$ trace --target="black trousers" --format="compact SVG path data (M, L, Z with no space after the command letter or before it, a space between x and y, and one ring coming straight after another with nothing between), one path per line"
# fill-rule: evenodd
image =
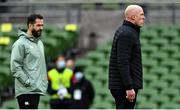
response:
M134 108L136 101L138 90L135 90L136 96L134 101L133 102L129 102L129 101L126 97L126 90L112 89L114 90L110 90L111 93L115 100L116 105L116 109L134 109Z
M40 96L39 94L24 94L17 97L17 98L20 110L21 109L38 109L38 107Z

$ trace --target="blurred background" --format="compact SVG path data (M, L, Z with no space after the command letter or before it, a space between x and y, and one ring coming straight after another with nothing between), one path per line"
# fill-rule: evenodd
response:
M17 32L18 28L22 27L26 28L26 17L33 13L38 13L43 15L44 19L44 30L41 38L44 43L47 66L48 71L55 67L55 60L59 54L64 53L66 58L72 58L75 66L82 67L84 75L91 83L95 93L89 108L94 109L115 109L115 103L108 89L108 69L109 57L114 31L122 24L123 18L123 12L126 6L130 4L138 4L142 6L144 10L146 18L145 26L142 28L140 40L141 40L142 56L144 76L144 89L139 92L137 100L136 108L180 108L180 23L180 2L175 0L170 2L164 1L155 1L143 0L139 2L128 0L119 1L115 0L39 0L0 0L0 85L0 108L4 109L13 108L18 108L17 102L14 96L14 81L10 72L10 59L11 47L14 41L18 39ZM39 108L43 109L50 108L49 102L50 96L48 95L40 98Z

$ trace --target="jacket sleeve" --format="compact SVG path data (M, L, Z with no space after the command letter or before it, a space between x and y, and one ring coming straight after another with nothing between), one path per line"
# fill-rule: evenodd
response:
M25 56L24 47L19 43L17 42L16 41L12 47L11 56L10 67L11 65L11 72L14 78L15 78L20 81L23 85L28 86L30 86L30 81L27 75L27 74L24 73L23 68L23 60Z
M117 45L117 57L118 71L121 77L122 82L125 87L126 90L129 90L133 88L133 84L130 71L130 58L132 53L131 52L133 45L133 40L132 36L127 35L123 34L124 35L120 35L118 36Z

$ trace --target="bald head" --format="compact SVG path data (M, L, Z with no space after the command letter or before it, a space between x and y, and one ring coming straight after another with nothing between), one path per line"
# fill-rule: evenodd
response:
M134 24L141 26L143 25L145 17L144 18L144 13L142 7L138 5L128 5L130 6L126 6L128 7L126 8L124 13L125 15L125 19L128 21L132 22ZM143 23L138 23L138 22L142 22Z

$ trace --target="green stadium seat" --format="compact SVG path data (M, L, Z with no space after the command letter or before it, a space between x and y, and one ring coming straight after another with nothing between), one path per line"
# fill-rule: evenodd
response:
M97 73L96 77L95 78L100 81L104 84L107 80L108 78L108 74L107 73L103 71L102 73Z
M178 37L178 35L177 31L173 30L164 30L166 31L162 31L161 36L163 38L168 38L166 39L171 40L177 37Z
M169 97L165 95L161 94L157 94L155 95L150 97L149 101L152 102L154 102L158 104L159 105L161 105L162 104L170 101Z
M46 96L41 96L40 98L41 106L40 104L38 108L44 109L48 109L49 107L50 96L48 95L44 95Z
M174 81L179 80L179 79L178 75L173 74L175 75L168 74L166 74L162 76L160 80L163 81L165 81L169 83L169 84L173 82Z
M157 52L158 50L157 46L151 45L147 45L149 44L142 46L142 52L150 54L149 53Z
M105 70L107 70L109 65L109 60L103 59L99 60L96 64L98 66L104 69Z
M89 66L92 66L93 64L92 60L88 59L79 59L77 60L75 65L85 68Z
M150 57L153 59L160 61L161 61L168 58L169 57L168 53L164 52L156 52L152 53Z
M168 88L168 83L164 81L158 80L157 81L151 82L149 86L150 87L152 88L150 89L155 89L159 91L163 91L161 90Z
M137 96L137 103L139 104L141 102L146 102L147 101L147 97L143 95L139 94Z
M178 66L172 69L171 74L174 74L180 76L180 68Z
M84 70L85 75L86 74L91 74L94 78L99 74L101 74L101 76L104 72L102 68L97 68L94 66L90 66L88 67Z
M150 70L150 74L153 75L157 75L155 76L160 77L169 73L169 69L165 67L159 66L157 66L155 67Z
M17 102L17 100L15 99L11 100L9 100L4 102L2 106L3 109L18 109L19 108Z
M168 40L167 39L163 39L163 38L158 37L153 39L152 39L150 43L153 45L155 45L159 47L163 46L168 44Z
M167 103L163 103L160 108L165 109L179 109L179 107L180 107L178 103L166 102Z
M0 68L0 74L3 75L7 76L11 75L10 72L10 67L4 66L5 65L0 65L1 70Z
M140 90L142 91L139 91L138 95L143 95L145 97L149 98L150 97L158 94L158 91L155 89L151 88L148 86L144 86L144 89Z
M173 39L171 42L173 45L177 45L180 46L180 38L178 37L174 38Z
M142 59L143 61L147 59L148 58L148 54L143 52L142 55Z
M96 51L92 51L94 52L89 52L86 57L87 58L93 60L95 62L96 62L102 59L104 60L105 58L104 54L100 52Z
M169 27L164 25L165 24L159 24L157 25L159 26L155 25L148 26L148 28L157 32L158 34L158 35L162 33L162 31L165 31L169 29Z
M176 80L172 82L171 87L176 89L180 89L180 87L179 80Z
M0 54L0 61L2 61L8 58L10 58L10 53L5 51L2 51Z
M108 94L106 96L105 99L108 102L112 104L115 104L115 101L114 99L110 92L108 92ZM108 90L109 91L109 90Z
M142 31L140 36L143 38L150 39L152 39L158 37L158 35L156 31L152 30L146 30Z
M173 97L172 102L173 103L178 103L179 105L180 101L180 95L175 96L177 97Z
M44 27L44 32L48 34L46 35L49 35L53 32L55 32L59 29L55 26L47 25Z
M171 98L175 97L179 95L179 90L177 88L167 87L168 88L164 88L161 92L162 95L169 96Z
M174 45L166 45L162 47L161 50L162 51L166 52L170 54L174 53L179 51L179 50L178 46Z
M108 43L104 45L99 45L96 50L100 52L103 52L104 53L106 58L109 57L109 54L111 50L111 45L112 44Z
M144 102L140 102L137 107L139 109L153 109L157 108L157 104L154 102L149 102L151 101L147 102L148 101Z
M142 60L143 65L145 68L149 68L156 67L158 63L156 60L150 59L146 59L148 60Z
M180 52L179 51L174 53L173 53L171 57L172 59L176 60L180 60Z
M148 84L159 79L158 78L156 75L148 74L150 73L146 73L142 72L144 73L143 81L144 79L145 83L149 83Z
M179 62L177 60L167 59L165 60L163 60L161 64L162 66L170 68L178 67L179 66Z
M141 38L140 40L141 46L147 45L148 44L148 40L144 38Z

